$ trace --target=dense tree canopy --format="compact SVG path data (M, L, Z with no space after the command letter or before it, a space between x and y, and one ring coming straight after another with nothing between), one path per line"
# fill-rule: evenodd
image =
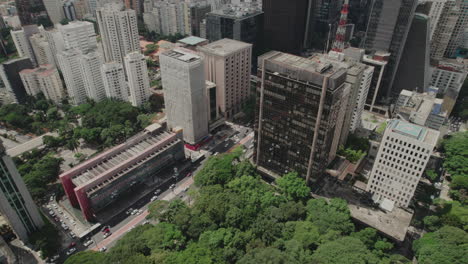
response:
M458 133L454 135L443 141L442 145L445 156L444 167L451 176L452 181L450 186L452 190L451 194L454 199L462 201L462 202L468 199L468 165L468 132L464 132L462 133Z
M293 173L286 175L284 181L278 181L277 186L268 185L261 180L251 165L244 161L239 162L239 153L216 156L207 161L206 166L195 177L198 193L193 204L189 205L180 200L168 201L157 201L151 204L149 217L159 223L137 227L119 240L117 244L106 253L102 264L139 262L138 263L194 264L227 263L255 264L260 263L286 264L333 263L405 263L406 259L400 256L393 256L388 253L393 245L380 237L373 229L365 229L356 233L345 201L338 199L327 200L321 199L311 199L307 196L309 191L303 180ZM70 259L65 264L76 264L81 262Z

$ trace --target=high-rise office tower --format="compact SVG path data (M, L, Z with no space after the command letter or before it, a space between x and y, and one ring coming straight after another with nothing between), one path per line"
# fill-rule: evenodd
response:
M34 68L29 58L20 58L14 59L0 64L0 76L6 89L10 101L18 103L23 103L26 98L26 92L23 84L20 77L19 72L24 69L29 69Z
M388 199L394 202L397 206L404 207L408 206L414 194L419 181L423 173L438 139L439 132L434 130L423 127L400 120L391 120L388 124L383 136L370 176L367 186L367 191L371 192L378 200Z
M39 17L43 17L47 18L47 13L45 12L45 8L42 0L15 0L15 6L22 26L31 25L39 24L38 23L38 19Z
M61 102L65 95L63 84L57 69L53 65L47 64L34 69L27 69L23 70L19 73L22 81L27 93L31 95L36 95L41 91L47 99L52 101L57 104L61 103Z
M105 61L109 62L113 61L123 63L123 59L129 52L140 51L137 22L137 18L135 10L123 10L120 4L113 3L104 5L104 7L98 8L96 12L99 29L102 40Z
M189 4L190 14L190 20L192 33L191 35L200 37L201 35L200 29L200 25L204 19L205 19L207 14L212 11L211 5L207 2L205 1L201 1L203 2L198 2Z
M285 1L281 0L263 0L264 24L264 42L266 47L272 50L276 50L289 53L298 54L302 51L306 33L306 28L310 7L308 0Z
M259 66L258 75L261 79L257 91L257 105L258 109L255 129L256 145L254 158L260 172L275 176L280 176L286 173L294 171L306 179L315 181L334 158L338 147L346 108L341 106L348 100L350 86L346 82L346 68L335 67L330 63L322 62L323 57L319 55L309 58L304 58L293 55L272 51L259 57Z
M126 75L128 80L128 84L130 95L129 100L133 106L140 106L146 102L147 102L151 94L148 74L146 61L144 56L139 52L132 52L127 54L124 58L125 67Z
M457 6L456 0L445 0L443 3L442 10L440 16L437 20L437 24L435 24L431 28L432 34L430 51L430 55L431 59L436 60L440 60L444 57L449 43L451 39L460 14L460 10ZM432 17L434 20L431 20L431 26L435 20L435 19L434 14Z
M333 32L337 30L336 24L339 20L340 14L340 10L344 1L330 0L308 0L309 8L308 6L307 15L306 28L304 33L305 35L304 43L304 47L311 48L324 49L323 45L327 45L328 34L333 34Z
M257 7L252 7L248 4L244 4L240 5L232 5L226 6L221 9L212 11L206 15L206 30L207 40L214 41L226 38L242 41L253 45L253 56L256 58L262 50L264 16L262 10Z
M106 94L107 97L123 101L128 101L129 97L127 84L125 80L125 73L122 64L115 62L109 62L111 63L106 63L101 66L101 73Z
M159 34L167 35L171 35L179 33L185 35L192 35L191 22L190 11L189 4L184 2L170 1L166 2L164 1L154 2L153 10L145 11L144 16L145 25L152 31L154 31Z
M55 64L55 60L53 54L53 52L48 42L47 43L47 38L41 33L36 33L29 38L31 46L35 56L38 65L49 64Z
M446 3L451 0L426 0L428 1L420 2L417 11L418 12L428 15L429 19L430 27L429 33L430 37L431 40L433 36L437 27L443 16L443 14Z
M0 179L2 183L0 186L0 212L5 216L13 230L22 241L28 241L28 235L41 228L44 224L37 208L33 201L31 196L27 189L25 184L12 159L5 152L5 148L0 140Z
M65 18L63 6L63 1L61 0L43 0L44 5L46 9L50 19L53 24L55 24L59 23Z
M76 49L68 49L70 50L63 51L58 54L58 61L63 75L67 90L68 94L73 104L78 105L82 103L86 102L87 95L81 69L80 58L82 54L80 50Z
M425 14L416 13L413 19L409 33L395 78L393 89L394 92L400 92L404 89L413 91L417 91L421 93L428 87L430 78L430 41L429 37L430 31L429 19Z
M84 21L73 21L66 25L58 25L58 29L62 36L64 49L77 49L83 52L87 52L90 50L97 48L97 43L96 34L94 29L94 25L90 22Z
M203 55L205 59L205 79L216 84L217 103L218 113L228 119L232 119L237 113L239 113L249 97L250 81L250 75L252 55L252 45L247 43L229 39L222 39L203 46L199 46L198 49Z
M103 63L103 59L100 53L94 51L87 53L80 56L81 73L83 77L84 85L86 92L87 96L97 102L102 100L106 98L106 94L104 85L101 73L101 67Z
M64 14L65 18L69 21L74 21L78 19L77 16L77 14L75 6L75 1L73 0L64 0L63 5Z
M205 138L208 134L208 109L205 103L207 97L205 80L204 65L204 59L191 50L181 48L177 48L160 54L161 75L164 92L164 97L168 127L170 129L177 127L183 127L183 133L184 141L190 144L196 144Z
M374 51L386 51L391 52L384 76L384 81L378 95L379 99L387 101L394 97L398 97L398 92L392 93L392 89L397 69L398 69L403 50L414 14L417 4L417 0L397 0L393 1L375 0L373 3L367 29L365 43L365 48Z
M456 0L456 8L458 11L458 18L453 31L449 42L448 43L447 48L445 52L445 57L451 58L455 57L457 49L462 48L468 49L468 43L465 43L465 33L468 26L468 1L464 0Z

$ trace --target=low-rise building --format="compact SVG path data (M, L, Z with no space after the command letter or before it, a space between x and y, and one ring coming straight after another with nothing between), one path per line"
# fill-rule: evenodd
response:
M173 132L169 132L163 127L157 124L153 124L140 133L134 136L125 142L98 155L76 166L60 175L60 179L66 194L72 206L80 208L86 220L93 220L99 212L109 206L121 196L131 191L133 186L143 184L153 177L158 177L158 173L162 170L170 167L178 161L185 159L182 129L176 128Z

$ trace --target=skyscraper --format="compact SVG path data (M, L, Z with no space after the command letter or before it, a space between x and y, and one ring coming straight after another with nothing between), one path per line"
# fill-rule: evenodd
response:
M203 46L199 46L198 49L203 55L205 59L205 79L216 84L217 106L219 114L228 119L232 119L236 114L240 112L250 95L250 75L252 55L252 45L247 43L229 39L222 39Z
M447 50L448 45L451 39L460 14L460 9L455 5L457 4L456 0L444 0L440 16L436 24L431 23L431 29L432 33L431 38L430 57L434 60L440 60L444 57ZM431 17L434 19L430 21L434 21L436 17L433 13ZM430 13L431 15L432 8Z
M97 48L97 43L96 34L94 29L94 25L90 22L84 21L73 21L66 25L58 25L58 29L62 36L63 41L64 49L77 49L83 52L87 52L90 50Z
M129 101L131 102L133 106L140 106L146 102L147 102L151 94L150 90L148 73L146 61L144 56L139 52L132 52L127 54L124 58L125 67L126 75L128 80L128 84L130 95Z
M80 57L80 63L82 75L84 80L84 84L86 91L87 96L97 102L102 100L106 98L106 93L101 73L101 67L103 63L103 59L100 53L93 51L86 54L82 54Z
M397 98L398 92L392 92L392 89L397 69L398 69L403 50L414 14L417 4L417 0L397 0L393 1L375 0L373 4L369 19L365 42L365 48L374 51L387 51L391 53L383 80L383 85L379 91L380 102L383 99L388 101L392 96Z
M43 0L43 2L48 14L51 21L54 24L60 23L65 17L63 7L63 1L61 0Z
M308 181L317 179L335 156L338 148L346 108L341 106L347 102L350 88L345 82L346 76L346 68L334 67L331 63L323 61L323 56L317 55L311 58L304 58L275 51L259 56L259 66L258 75L262 79L257 88L257 111L255 131L256 143L254 158L260 172L276 177L294 171Z
M468 43L465 43L465 32L468 27L468 1L464 0L456 0L456 7L458 10L458 18L453 31L444 56L450 58L454 57L458 48L463 48L468 49Z
M177 48L160 54L161 75L164 92L164 97L168 127L170 129L177 127L183 127L183 133L184 141L190 144L196 144L205 138L208 134L208 108L205 102L207 98L203 58L198 55L193 51L182 48Z
M25 26L28 25L33 25L37 24L38 20L38 18L42 16L47 18L47 14L42 0L15 0L15 4L18 15L21 22L21 25Z
M86 102L87 95L84 82L84 78L82 75L80 60L81 55L81 51L77 49L68 49L70 50L63 51L58 54L58 61L63 75L67 90L69 96L73 104L78 105L82 103Z
M263 0L264 24L264 42L266 47L272 50L276 50L289 53L298 54L302 51L304 42L308 13L310 9L309 2L308 0L296 0L292 1L276 0Z
M31 48L30 38L32 35L40 32L40 28L38 26L34 25L29 25L27 26L23 26L22 29L18 30L11 30L11 36L14 42L16 48L20 57L25 57L29 58L34 66L38 65L37 64L35 56L32 47Z
M140 51L137 22L137 18L135 10L123 10L121 5L113 3L107 4L100 8L96 12L100 35L101 35L105 61L109 62L113 61L123 63L123 59L129 52Z
M404 89L413 91L424 92L428 87L430 79L430 70L429 66L430 58L430 28L429 19L425 14L416 13L413 19L408 37L404 47L404 50L402 56L395 78L393 89L394 92L400 92Z
M408 207L421 177L425 169L439 136L439 132L434 130L423 127L400 120L391 120L388 124L383 136L370 176L367 186L367 191L371 192L377 200L382 201L384 198L393 201L397 206Z
M31 197L20 174L19 174L13 161L5 152L5 148L0 140L0 180L2 183L0 186L0 212L6 217L14 231L21 240L28 241L28 235L39 229L44 224L38 210Z
M128 89L127 84L125 80L125 73L122 64L115 62L109 62L111 63L106 63L101 66L101 73L105 90L107 97L123 101L129 101Z
M47 39L44 35L40 33L36 33L29 38L31 46L35 56L37 63L37 65L50 64L55 64L54 56L53 56L51 47L47 41Z

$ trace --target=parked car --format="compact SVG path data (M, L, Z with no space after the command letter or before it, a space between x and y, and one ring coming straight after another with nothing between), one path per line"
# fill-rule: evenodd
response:
M143 210L140 209L139 211L138 209L136 214L139 215L143 213Z
M76 248L71 248L65 253L68 255L69 255L73 254L76 250Z
M152 202L158 199L158 196L156 195L154 196L149 200Z
M87 247L91 245L93 242L94 241L90 239L90 240L85 241L83 244L83 245Z
M53 262L54 262L59 259L60 256L59 255L55 255L49 260Z
M160 194L162 192L160 191L162 190L158 189L153 193L156 195Z
M51 210L50 209L49 213L51 216L55 216L55 212Z
M100 252L104 252L108 249L104 246L100 248L99 250Z
M76 238L76 235L72 232L70 232L70 236L74 239Z
M149 221L149 220L145 220L145 221L141 223L144 225L151 223Z
M113 233L110 232L108 232L104 234L103 237L104 239L108 237Z
M76 242L73 242L69 244L68 248L70 249L76 246Z

